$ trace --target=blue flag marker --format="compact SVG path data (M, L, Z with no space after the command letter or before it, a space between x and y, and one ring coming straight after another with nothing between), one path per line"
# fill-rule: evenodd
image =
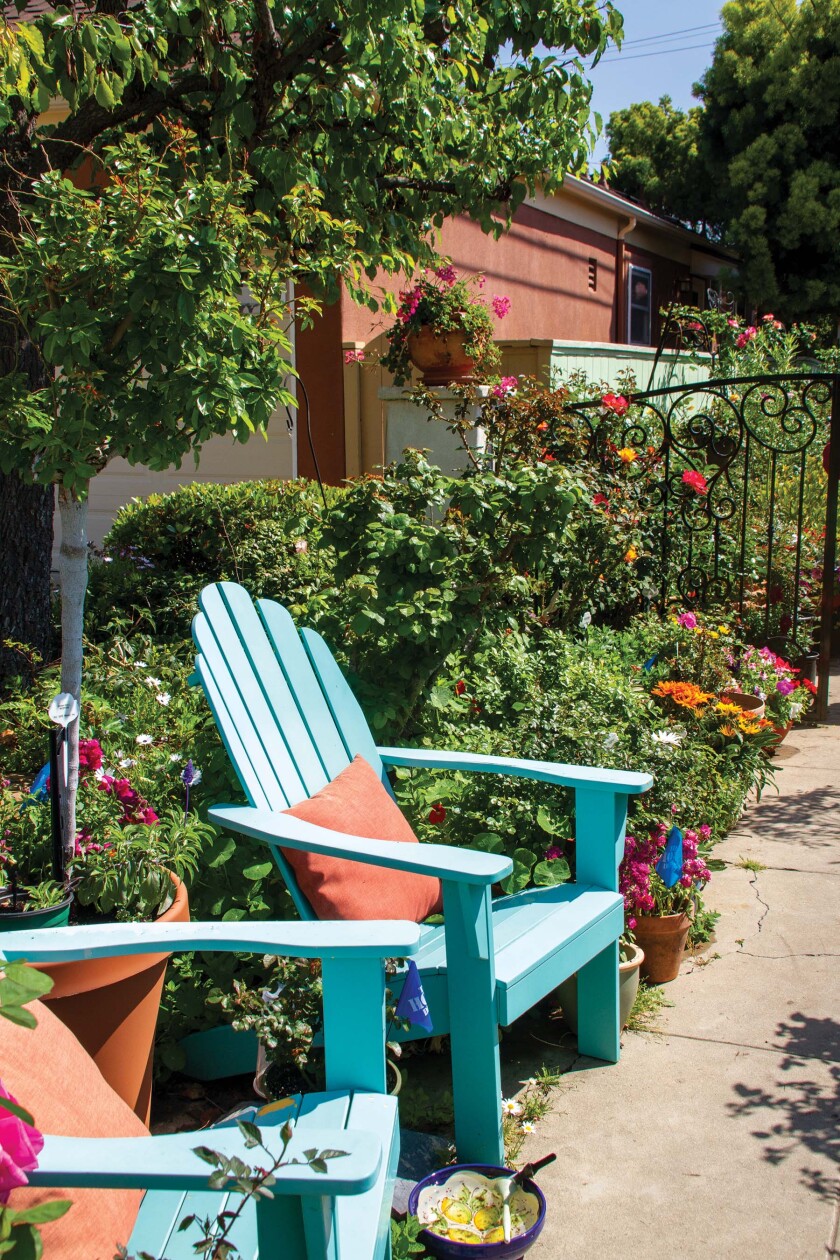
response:
M407 1019L411 1024L423 1026L430 1034L433 1030L433 1025L416 963L408 959L406 976L403 988L395 1009L395 1015L402 1019Z
M655 653L644 663L642 668L646 672L650 672L652 669L658 658L658 653Z
M683 853L683 833L677 826L673 826L668 834L664 851L657 863L655 868L666 887L673 887L682 875L684 862Z

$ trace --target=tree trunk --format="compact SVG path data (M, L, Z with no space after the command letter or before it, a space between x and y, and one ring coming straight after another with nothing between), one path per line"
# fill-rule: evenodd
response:
M62 530L60 553L62 649L61 662L61 691L70 693L81 703L84 605L88 576L87 531L88 501L85 487L85 498L79 499L61 486L58 497ZM67 726L68 754L67 783L62 785L61 814L65 867L69 867L75 854L76 822L76 801L79 772L79 721L78 717Z
M50 574L53 528L53 488L23 484L15 474L0 475L0 618L0 681L25 671L20 653L2 646L6 640L22 643L36 650L44 660L50 659L52 652L52 636L50 606Z

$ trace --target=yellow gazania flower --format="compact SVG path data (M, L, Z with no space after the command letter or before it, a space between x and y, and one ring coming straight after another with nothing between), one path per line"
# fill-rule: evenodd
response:
M631 563L637 560L638 556L638 551L632 544L627 550L624 556L624 562Z
M618 454L623 463L631 463L637 459L637 453L634 448L626 447L618 450Z
M708 631L708 634L711 639L716 640L720 637L718 632L714 631Z
M736 733L732 727L728 725L721 726L721 733L725 736L730 737L734 737Z
M738 716L743 712L737 704L720 701L715 707L718 713L731 716Z
M739 719L739 728L743 734L757 734L760 730L758 723L747 719Z
M729 633L728 628L723 625L718 625L718 633L725 635Z

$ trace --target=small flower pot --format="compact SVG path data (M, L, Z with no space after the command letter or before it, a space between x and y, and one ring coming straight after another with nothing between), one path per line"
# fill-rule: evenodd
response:
M774 738L765 745L763 750L767 753L772 755L782 743L789 733L793 726L793 721L792 719L782 726L778 726L774 723L773 727L774 733Z
M748 713L757 720L765 716L765 702L757 695L736 690L726 690L720 692L719 699L724 702L738 705L744 712Z
M621 1029L625 1027L629 1019L638 991L640 979L640 970L645 958L644 951L637 945L629 944L621 947L630 955L619 963L619 1006ZM570 1029L576 1033L578 1025L577 973L575 973L557 987L557 1000L562 1008L564 1020Z
M421 371L423 383L430 386L444 386L456 383L469 383L473 378L476 363L466 354L464 333L460 331L451 331L436 333L430 325L423 325L418 332L410 334L407 340L409 355L413 363Z
M420 1232L418 1238L431 1256L444 1260L466 1260L469 1256L477 1260L520 1260L537 1240L544 1226L546 1211L546 1199L535 1181L525 1179L521 1188L536 1197L539 1203L539 1214L536 1222L529 1230L508 1242L464 1243L444 1238L425 1229ZM421 1193L427 1187L444 1183L454 1174L460 1172L477 1173L489 1178L512 1175L513 1170L497 1166L477 1164L462 1164L448 1167L431 1173L416 1184L409 1195L408 1213L416 1217Z
M642 974L653 983L660 984L670 982L677 977L685 949L691 921L688 913L654 916L638 915L634 934L637 942L644 951L644 960L642 964Z
M64 926L68 924L73 897L71 892L63 901L52 906L35 909L11 910L12 896L11 891L0 892L0 932L20 930L31 930ZM19 898L17 904L23 899Z

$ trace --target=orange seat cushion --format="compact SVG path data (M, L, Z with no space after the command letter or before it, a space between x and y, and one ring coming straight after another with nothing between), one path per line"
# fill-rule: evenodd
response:
M0 1078L8 1091L30 1112L40 1132L62 1136L148 1136L148 1131L129 1106L113 1091L71 1031L43 1003L36 1001L29 1005L38 1022L36 1029L25 1029L0 1017ZM73 1204L64 1216L40 1227L46 1260L114 1260L117 1243L127 1244L138 1213L143 1191L94 1188L22 1188L11 1191L9 1207L20 1209L51 1200L70 1199Z
M441 908L441 884L438 878L298 850L282 849L295 874L299 885L319 919L363 920L386 919L421 921ZM391 840L409 844L419 843L413 830L369 763L358 754L348 767L316 794L286 811L297 818L337 832L370 839Z

